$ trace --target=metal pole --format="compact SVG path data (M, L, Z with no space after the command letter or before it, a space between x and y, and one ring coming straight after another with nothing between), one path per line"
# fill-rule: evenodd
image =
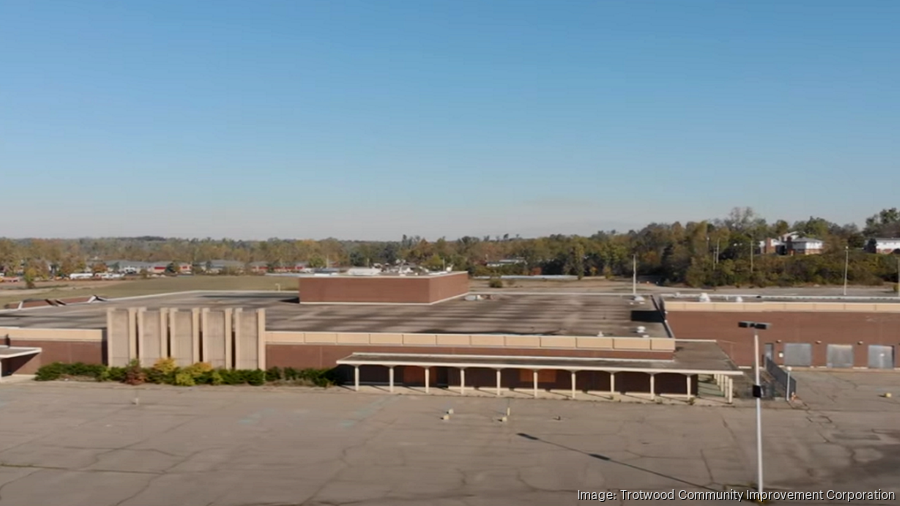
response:
M752 281L753 269L754 246L753 239L751 236L750 245L750 267L751 283Z
M790 384L791 376L791 369L793 369L789 366L785 369L787 369L787 377L786 392L785 397L786 401L790 401L790 390L791 382Z
M636 253L633 257L633 287L632 294L636 296L636 281L637 277L636 264Z
M756 428L757 450L757 455L758 491L761 498L763 493L763 465L761 417L761 397L756 397ZM760 381L759 358L760 358L759 347L758 331L754 328L754 348L755 378L755 385L760 386Z
M845 263L844 276L843 295L846 296L847 294L848 272L849 260L849 247L845 247Z
M898 258L898 275L897 292L897 296L900 297L900 258Z

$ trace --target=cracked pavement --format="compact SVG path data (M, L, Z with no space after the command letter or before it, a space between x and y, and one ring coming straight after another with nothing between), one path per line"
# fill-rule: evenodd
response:
M576 491L745 489L755 481L755 420L753 408L674 406L472 397L360 394L341 389L326 391L299 388L207 387L184 388L83 383L19 383L0 386L0 506L138 506L451 505L566 504L576 502ZM900 375L863 373L797 373L804 404L794 408L776 401L764 405L766 483L769 490L900 490L900 401L877 396L884 389L900 391ZM507 424L497 421L509 406L513 412ZM455 410L448 422L439 419L449 407Z

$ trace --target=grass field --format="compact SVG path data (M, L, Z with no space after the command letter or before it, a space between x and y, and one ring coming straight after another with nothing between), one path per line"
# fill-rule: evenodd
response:
M0 305L27 299L66 298L93 295L112 298L196 290L296 290L297 284L296 278L268 276L191 276L189 277L159 278L140 280L118 281L50 282L31 290L24 288L24 284L16 287L4 287L0 292Z

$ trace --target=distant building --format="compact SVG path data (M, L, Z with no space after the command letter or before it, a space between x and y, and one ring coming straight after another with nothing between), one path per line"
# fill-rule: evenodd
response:
M867 252L874 253L888 254L900 251L900 238L871 238L867 243L865 248Z
M508 266L525 264L527 262L523 259L519 258L515 258L511 259L502 259L498 261L493 261L486 264L487 267L496 268Z
M227 271L238 273L243 273L246 265L242 262L233 260L211 260L206 263L206 272L212 274L218 274Z
M791 238L787 244L787 250L789 255L808 255L821 254L824 248L824 243L821 239L809 238Z

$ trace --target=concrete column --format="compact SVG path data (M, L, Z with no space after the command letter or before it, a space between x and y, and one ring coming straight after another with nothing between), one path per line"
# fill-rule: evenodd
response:
M686 375L686 387L687 397L689 400L692 396L692 390L691 392L692 386L691 375Z
M233 361L233 340L234 342L232 319L233 309L224 309L224 367L227 369L234 369L235 365Z
M168 309L160 309L159 316L160 352L160 358L169 358L169 340Z
M241 308L235 308L233 316L233 329L234 339L233 352L231 355L233 358L234 368L239 370L241 362L241 345L243 337L241 330L242 325L241 324L243 309Z
M460 378L461 386L460 391L461 395L465 393L465 370L464 368L460 368Z
M496 373L496 395L499 396L501 395L501 370L497 368Z
M726 392L727 402L732 405L733 399L733 380L731 377L727 377L726 382Z
M146 350L142 349L145 344L145 331L144 326L145 312L145 308L139 308L136 313L137 331L137 341L136 345L137 349L137 353L131 358L138 358L142 367L148 367L153 364L146 364L144 358Z
M536 398L538 397L538 372L537 370L533 370L533 397Z
M209 337L209 308L203 308L200 315L201 323L201 356L200 361L205 362L210 362Z
M656 395L655 394L655 376L654 374L650 374L650 391L651 399L655 399Z
M390 365L389 370L389 389L392 394L394 391L394 367Z
M610 393L611 395L615 395L615 373L611 371L610 376Z
M134 308L128 308L128 359L129 361L137 358L137 334L136 311Z
M357 393L359 390L359 366L354 366L354 389Z
M201 361L200 348L200 311L197 307L191 310L192 321L191 323L192 353L191 362L196 363Z
M571 381L572 399L574 400L576 397L576 372L572 370L571 375Z
M266 360L267 356L267 349L266 345L267 339L265 309L259 309L257 312L257 347L258 345L257 358L259 369L264 370L267 368L267 364Z
M426 367L424 368L425 386L425 393L427 394L429 393L430 373L430 368Z

